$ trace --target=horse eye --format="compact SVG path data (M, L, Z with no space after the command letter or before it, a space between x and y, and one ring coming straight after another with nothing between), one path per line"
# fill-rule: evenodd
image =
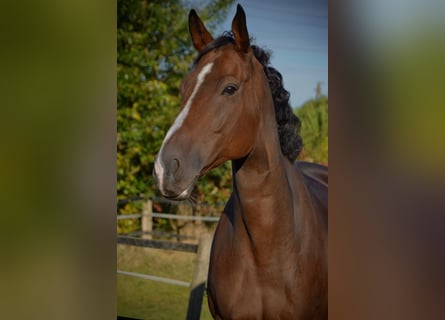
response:
M229 85L225 87L222 93L222 95L226 95L230 96L234 94L237 90L237 87L236 87L232 85Z

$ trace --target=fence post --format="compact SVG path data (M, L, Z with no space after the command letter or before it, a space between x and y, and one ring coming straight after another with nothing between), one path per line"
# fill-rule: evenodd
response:
M152 232L153 217L152 216L152 200L148 200L143 204L143 208L142 212L143 214L141 220L141 227L143 234L142 233L142 238L147 239L152 239L152 235L150 233Z
M211 246L212 240L211 234L205 234L201 235L199 242L197 255L197 259L196 263L193 277L190 288L190 292L189 303L187 313L187 320L199 320L200 318L201 311L204 294L206 286L206 280L207 280Z

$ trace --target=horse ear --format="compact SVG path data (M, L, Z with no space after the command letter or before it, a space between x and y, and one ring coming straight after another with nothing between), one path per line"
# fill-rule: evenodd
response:
M237 11L235 16L232 22L232 32L234 36L237 45L239 49L243 52L247 52L250 45L249 36L246 23L246 16L244 10L241 5L237 4Z
M213 40L213 38L206 28L194 9L192 9L189 14L189 30L193 44L198 52L202 50L205 46Z

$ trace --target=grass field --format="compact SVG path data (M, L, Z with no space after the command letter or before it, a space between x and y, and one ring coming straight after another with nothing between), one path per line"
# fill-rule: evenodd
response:
M168 284L122 275L117 275L117 315L141 319L154 319L158 320L185 319L187 312L189 293L189 288ZM117 264L119 270L130 271L191 282L196 258L196 254L183 252L170 251L121 245L117 245ZM212 319L208 309L206 297L204 299L201 314L201 320Z

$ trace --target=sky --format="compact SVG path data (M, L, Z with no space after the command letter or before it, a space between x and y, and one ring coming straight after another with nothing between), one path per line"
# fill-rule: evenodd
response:
M299 107L306 101L315 97L315 90L317 83L321 82L322 93L328 95L328 0L266 0L239 0L246 13L249 35L255 39L254 44L272 50L271 65L277 69L283 76L284 86L290 93L290 102L292 107ZM226 20L214 36L218 35L226 30L231 30L231 23L236 11L236 3L230 10Z

